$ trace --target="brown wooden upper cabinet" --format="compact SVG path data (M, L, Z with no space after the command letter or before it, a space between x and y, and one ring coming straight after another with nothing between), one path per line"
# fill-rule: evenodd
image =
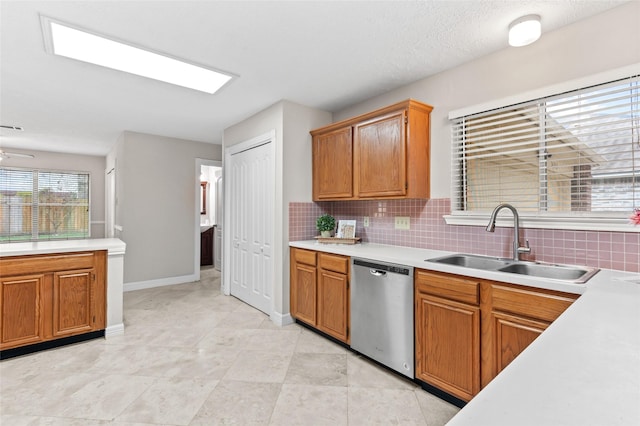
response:
M313 201L372 199L430 198L430 114L432 106L410 99L384 108L311 131L313 147Z

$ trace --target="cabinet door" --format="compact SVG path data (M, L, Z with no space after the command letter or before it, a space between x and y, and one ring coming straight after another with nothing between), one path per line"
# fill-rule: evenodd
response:
M355 178L358 197L363 198L401 196L405 195L407 191L407 176L406 169L407 165L406 142L405 109L355 125L354 139L355 153Z
M45 275L41 274L2 278L0 282L0 311L1 315L0 336L0 348L2 349L36 343L43 339L43 319L42 315L43 307L42 295L44 287L44 279Z
M214 228L211 228L206 231L201 233L201 241L200 266L213 265L213 255L214 257L213 248L213 244Z
M53 275L53 336L62 337L92 331L95 320L92 308L95 290L95 269L89 269L72 271L56 272Z
M298 263L294 263L291 278L290 303L291 315L297 319L314 326L316 325L316 300L317 284L316 280L317 270L315 266Z
M480 309L477 307L432 296L418 291L416 295L416 310L415 314L416 330L416 377L461 399L467 401L471 399L480 389Z
M348 275L322 269L319 269L318 288L318 328L322 331L344 342L348 342L349 338L348 334L349 318L349 298Z
M528 346L548 327L550 323L542 321L534 320L498 312L492 312L492 325L495 338L495 351L494 355L495 369L495 374L499 373Z
M329 133L314 136L313 141L313 200L352 198L353 194L353 153L352 130L349 126Z

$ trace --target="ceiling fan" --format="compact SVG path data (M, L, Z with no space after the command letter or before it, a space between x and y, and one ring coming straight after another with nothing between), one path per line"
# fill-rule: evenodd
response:
M4 151L0 149L0 161L6 158L35 158L35 156L31 154L25 154L21 153ZM4 129L20 131L24 130L21 126L5 125L0 125L0 128Z
M31 154L22 154L24 153L11 152L0 150L0 162L2 159L15 158L35 158L35 156Z

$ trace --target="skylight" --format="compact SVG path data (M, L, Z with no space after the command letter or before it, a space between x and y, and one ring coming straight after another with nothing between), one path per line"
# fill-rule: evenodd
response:
M43 17L43 29L45 33L45 42L50 53L157 80L184 87L212 94L217 91L230 80L232 76L191 64L182 61L76 29L47 18Z

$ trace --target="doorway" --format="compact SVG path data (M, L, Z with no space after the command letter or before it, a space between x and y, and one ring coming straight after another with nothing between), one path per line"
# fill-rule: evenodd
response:
M196 159L195 176L195 219L194 254L194 273L199 280L202 255L214 260L216 254L215 249L215 234L218 227L222 227L221 200L217 196L217 192L216 180L223 175L222 161L202 159ZM213 261L207 263L213 265Z

